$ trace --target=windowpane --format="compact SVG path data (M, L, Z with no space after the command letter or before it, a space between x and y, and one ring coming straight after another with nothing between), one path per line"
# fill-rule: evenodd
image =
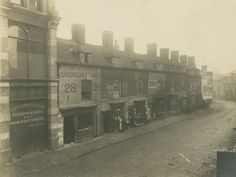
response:
M84 113L80 114L80 115L77 122L77 126L78 130L86 129L92 127L93 127L92 113Z
M10 0L10 2L17 4L22 5L22 0Z
M40 8L40 0L29 0L29 8L35 10L39 10Z
M116 81L114 82L113 83L113 98L119 98L121 95L121 82L117 81Z
M136 86L136 91L137 95L143 95L143 82L141 81L137 81Z
M121 83L119 82L113 82L113 91L116 91L120 92L121 87Z
M128 86L128 84L126 83L122 83L122 94L123 98L125 96L127 96Z
M82 100L91 100L92 98L92 80L82 80L81 83L81 96Z
M26 34L24 30L16 26L13 26L9 28L8 32L8 36L16 38L24 39L27 40L27 38Z
M33 79L45 79L46 77L46 57L45 46L41 43L40 43L29 41L29 77Z
M12 38L8 38L9 60L9 69L10 77L13 78L27 78L27 42L23 40Z
M42 32L35 30L32 29L30 32L29 36L29 40L31 40L39 42L45 43L45 38Z

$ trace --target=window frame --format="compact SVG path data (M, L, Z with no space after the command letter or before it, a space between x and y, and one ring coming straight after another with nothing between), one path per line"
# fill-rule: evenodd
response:
M140 80L139 80L137 81L136 82L136 95L139 96L144 95L144 81ZM139 90L139 84L141 84L141 89L139 93Z
M11 39L15 39L16 41L16 42L20 40L24 41L27 43L26 52L26 67L27 73L25 78L22 79L35 80L46 80L47 78L48 71L47 68L47 42L45 37L44 36L44 31L43 33L42 29L37 29L33 27L23 26L17 24L13 24L8 26L8 40ZM40 78L32 78L30 75L30 69L33 69L31 68L30 67L30 56L31 52L30 47L30 43L34 42L33 43L41 44L43 47L43 51L45 51L41 54L44 56L45 64L45 73L42 75L46 75L44 77ZM21 38L10 34L10 29L16 27L23 31L25 35L25 38ZM42 35L40 39L42 39L42 41L38 41L30 38L30 35L34 33L32 32L37 32L37 33ZM15 79L21 79L23 78L19 78L13 77L10 74L10 78ZM18 53L18 50L15 51Z
M82 81L81 79L81 100L84 101L91 101L92 99L92 80L87 79L83 79ZM88 87L91 89L85 88L84 89L83 82L89 82L89 83L91 87ZM85 98L83 93L89 93L89 97L87 97Z
M122 82L118 80L116 80L112 82L113 90L112 93L113 91L113 97L118 97L116 96L121 97L122 95ZM114 88L115 88L114 84L118 84L120 85L116 88L119 88L119 90L115 90ZM117 96L114 95L117 94Z

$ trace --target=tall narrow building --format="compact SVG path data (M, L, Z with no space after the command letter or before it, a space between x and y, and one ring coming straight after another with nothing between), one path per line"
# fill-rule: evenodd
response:
M1 0L0 3L0 84L0 137L0 162L8 161L10 157L14 157L40 150L45 148L54 149L63 144L63 140L61 119L59 115L57 95L58 89L57 66L57 50L56 33L58 24L60 19L55 8L55 0Z

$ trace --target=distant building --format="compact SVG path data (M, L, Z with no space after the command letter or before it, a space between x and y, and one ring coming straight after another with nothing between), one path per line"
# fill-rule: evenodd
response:
M214 94L213 87L214 87L213 82L213 72L211 72L207 70L207 66L205 65L203 65L201 69L202 85L202 94L203 100L204 100L208 103L212 102Z
M218 99L222 99L232 101L236 101L236 72L234 71L228 74L222 75L218 77L214 80L214 89L215 97Z

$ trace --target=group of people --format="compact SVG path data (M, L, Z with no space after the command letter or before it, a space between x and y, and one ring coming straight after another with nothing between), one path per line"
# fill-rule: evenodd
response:
M145 119L145 114L143 113L134 113L130 111L129 113L128 111L128 117L126 118L124 118L119 115L117 115L114 117L115 125L116 128L115 129L119 131L120 132L121 132L127 129L132 127L136 127L144 125L145 120L146 118Z

